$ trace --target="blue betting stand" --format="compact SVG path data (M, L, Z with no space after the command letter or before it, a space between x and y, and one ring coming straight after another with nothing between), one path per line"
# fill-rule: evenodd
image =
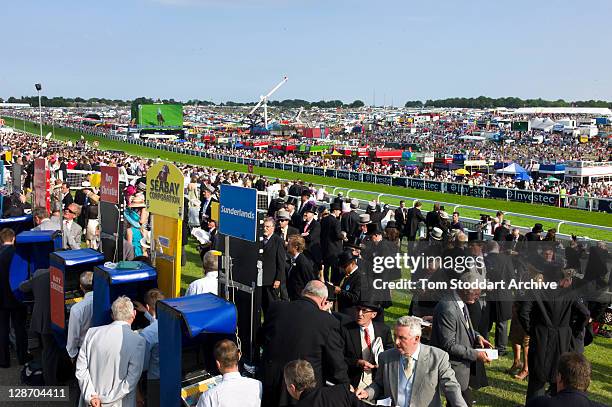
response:
M30 230L33 226L33 219L32 215L24 215L22 216L6 218L0 218L0 229L9 228L13 230L17 234L21 233L21 232Z
M114 300L123 295L143 303L145 293L150 289L157 288L157 274L155 269L143 262L128 262L129 268L111 268L101 265L94 268L94 283L92 327L99 326L108 324L112 322L111 307ZM117 266L121 266L120 262Z
M61 249L62 245L62 237L60 231L25 231L18 234L15 241L15 254L12 259L9 271L9 282L14 295L18 300L22 301L26 299L24 293L19 290L19 285L30 278L37 269L45 269L49 267L50 258L50 254L55 251Z
M167 407L177 407L182 405L182 399L181 392L184 382L190 379L210 378L210 375L202 370L208 365L214 366L214 360L210 360L214 343L220 339L227 338L235 339L237 316L235 305L223 299L212 294L202 294L198 295L165 300L157 302L157 315L159 328L160 382L160 405Z
M71 307L76 303L82 300L82 293L80 289L79 280L80 274L85 271L93 271L94 267L100 265L104 262L104 258L103 254L90 248L55 252L50 255L50 264L49 268L50 276L50 301L51 327L55 337L60 347L65 347L66 343L67 318Z

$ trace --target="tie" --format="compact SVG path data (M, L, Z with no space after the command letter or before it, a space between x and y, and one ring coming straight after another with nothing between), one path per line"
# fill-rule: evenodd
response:
M465 318L467 325L470 338L471 342L473 343L474 340L473 333L471 326L471 324L468 311L467 306L468 305L464 304L463 309L464 318Z
M305 224L303 232L305 233L307 230L309 226L309 223L308 223L306 224Z
M411 356L406 358L406 364L404 370L405 375L407 379L410 379L411 375L412 377L414 366L414 360Z
M370 329L366 328L364 330L364 339L367 346L371 351L371 339L369 334L369 330Z

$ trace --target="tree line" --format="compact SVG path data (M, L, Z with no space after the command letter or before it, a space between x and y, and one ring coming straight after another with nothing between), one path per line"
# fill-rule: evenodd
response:
M243 106L254 106L257 102L238 102L230 101L217 104L211 101L195 99L191 99L186 101L178 101L174 99L156 99L144 97L140 97L133 100L129 100L98 98L93 98L85 99L80 97L70 98L41 96L41 105L45 107L84 107L107 106L119 106L124 107L145 104L157 103L172 104L177 103L190 106L226 106L230 107ZM311 108L315 107L320 108L357 108L365 106L364 102L360 100L356 100L348 104L338 100L311 102L299 99L289 99L280 101L269 101L267 105L286 108ZM18 98L10 96L7 100L0 99L0 103L4 102L11 103L25 103L31 106L38 106L38 96L22 96Z
M555 100L535 99L523 99L515 97L489 98L491 97L480 96L476 98L451 98L432 100L428 100L424 102L417 100L406 102L405 107L410 108L432 107L451 108L475 108L479 109L507 107L508 108L535 107L595 107L612 108L612 102L597 100L573 101L566 101L562 99Z

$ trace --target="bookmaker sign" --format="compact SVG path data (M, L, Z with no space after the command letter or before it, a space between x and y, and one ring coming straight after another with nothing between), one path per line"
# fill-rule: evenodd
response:
M150 168L147 174L147 189L146 194L149 210L152 213L178 219L182 219L184 196L184 177L180 170L172 163L160 161Z

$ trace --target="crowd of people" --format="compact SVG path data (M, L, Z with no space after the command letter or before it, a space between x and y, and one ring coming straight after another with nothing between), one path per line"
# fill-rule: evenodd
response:
M442 394L452 406L469 406L479 399L472 391L489 385L485 367L494 361L494 349L503 358L511 343L514 363L510 373L515 380L528 380L527 406L559 405L587 399L591 365L582 354L597 333L603 332L603 317L609 305L589 294L609 290L609 253L605 242L586 248L574 240L568 246L556 240L554 228L546 232L538 222L525 236L500 212L473 235L463 224L459 212L449 214L438 205L426 213L418 201L408 208L403 201L396 210L372 200L363 214L358 201L329 195L301 181L283 182L258 176L189 165L179 165L185 176L185 232L205 231L206 239L198 245L203 265L203 277L191 283L185 294L218 293L218 265L211 251L216 248L217 224L211 211L222 183L264 190L272 196L258 244L262 254L261 305L263 324L255 336L262 358L254 379L240 376L240 350L233 341L221 341L214 346L215 369L223 376L220 384L201 396L197 406L286 406L358 406L364 400L390 399L391 405L412 406L442 405ZM40 336L42 373L46 385L77 381L80 392L80 405L159 405L159 345L155 306L165 295L155 288L141 299L117 298L112 305L113 324L92 328L92 274L84 271L79 281L85 299L70 310L67 347L59 348L50 331L49 271L42 268L20 286L21 291L34 293L30 330ZM52 212L36 207L28 209L28 191L32 185L33 160L41 150L38 139L17 133L4 143L12 146L14 162L23 165L23 177L7 200L5 215L12 216L31 210L37 230L62 230L64 248L99 247L96 204L100 197L89 179L73 195L64 177L69 163L96 171L103 165L117 166L129 184L125 191L126 207L124 258L147 262L150 217L146 210L146 171L155 162L113 151L82 150L79 159L62 144L49 139L43 149L52 169ZM7 283L8 269L14 250L15 232L0 230L3 302L0 324L0 366L9 367L9 328L12 323L19 364L29 363L26 323L27 308L15 299ZM411 287L412 300L405 316L393 316L392 331L384 322L393 303L390 283L406 279L406 273L413 273L409 280L438 284L434 290L427 284ZM556 283L550 290L481 288L481 281L504 283L507 288L511 281ZM380 271L380 259L395 259L401 253L424 259L421 267L384 266ZM131 331L138 312L150 322L139 332ZM456 288L439 283L460 282ZM494 237L484 242L482 233ZM452 259L452 265L436 259ZM183 245L198 243L184 239Z
M414 134L402 128L381 128L367 134L359 134L361 144L373 149L380 149L392 145L419 145L422 153L437 154L463 154L470 160L489 160L509 163L514 162L527 166L533 163L547 164L552 163L564 163L575 160L612 161L612 151L607 139L602 137L593 137L586 143L580 143L576 137L559 133L545 133L546 140L540 144L534 144L532 139L541 132L533 130L523 132L504 130L505 141L501 143L485 140L480 141L461 138L473 134L476 130L465 126L461 121L432 122ZM591 183L584 183L573 180L551 180L545 176L535 177L532 181L518 180L512 175L502 175L489 168L469 168L470 174L457 175L455 171L431 166L419 169L412 166L405 166L395 162L370 160L359 157L337 157L330 154L312 155L285 152L279 154L273 150L263 149L237 149L230 146L204 143L194 136L182 141L158 140L154 143L195 150L261 160L385 175L406 176L427 180L464 183L470 185L532 190L540 192L560 193L564 195L589 198L612 197L612 183L608 181L595 181ZM53 123L58 126L64 126L80 131L108 136L112 133L106 127L93 127L79 123L69 117L62 119L54 119ZM37 119L31 112L17 110L9 112L14 116L32 120ZM340 144L355 136L342 134L335 136ZM46 117L49 125L52 117Z

